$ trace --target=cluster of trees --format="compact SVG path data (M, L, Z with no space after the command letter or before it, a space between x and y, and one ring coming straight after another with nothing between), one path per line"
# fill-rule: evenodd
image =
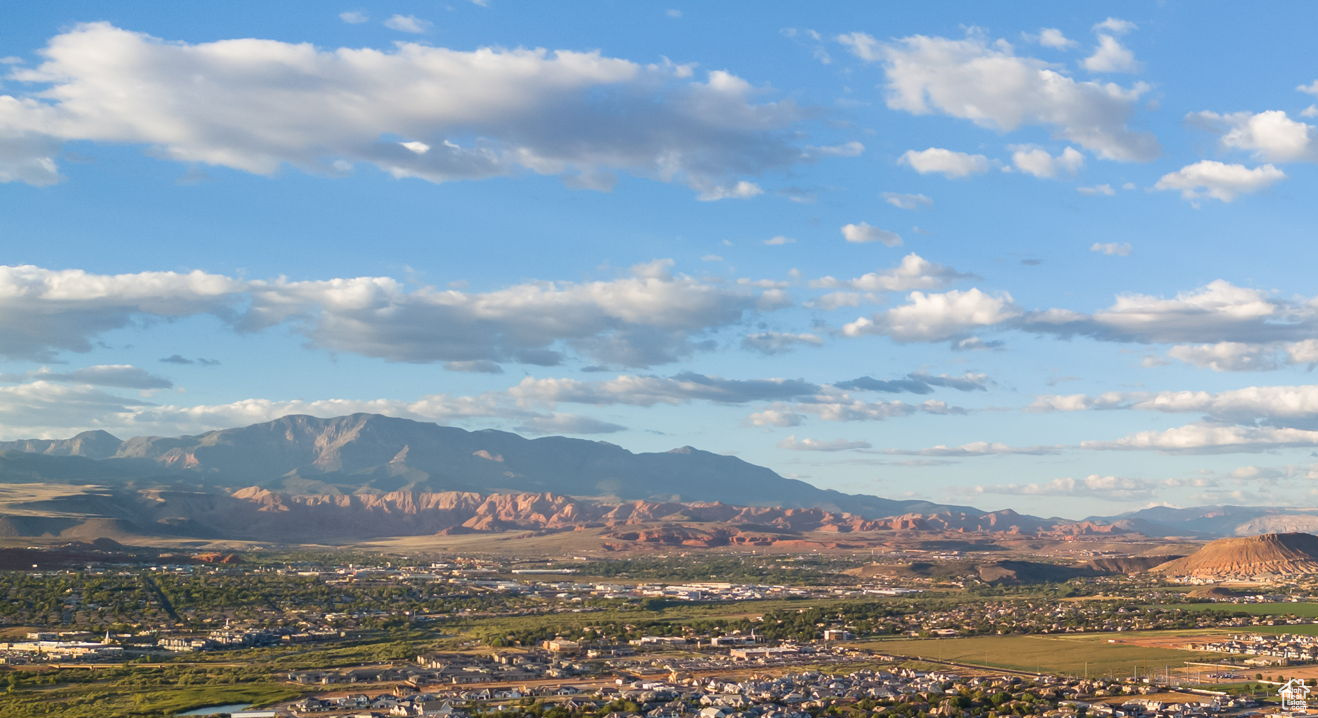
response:
M462 611L507 612L536 603L534 599L506 594L469 591L447 584L424 580L339 582L331 584L318 577L245 571L198 571L191 573L171 573L136 569L98 574L73 572L45 573L0 572L0 625L23 625L95 631L174 626L197 629L221 623L227 618L266 619L270 625L281 625L291 615L338 613L377 615L373 620L351 622L345 627L387 627L407 622L414 615L451 615Z
M168 616L138 575L132 573L95 575L70 572L52 575L15 572L0 572L0 624L17 625L60 626L90 629L109 626L113 624L130 625L149 623L158 624L168 620Z
M253 611L283 615L288 612L311 613L374 612L385 611L396 614L449 614L468 609L484 611L498 610L523 601L516 596L469 591L426 579L338 581L331 583L319 577L266 573L194 573L161 575L157 579L160 589L181 617L200 618L221 615L241 609L248 616Z

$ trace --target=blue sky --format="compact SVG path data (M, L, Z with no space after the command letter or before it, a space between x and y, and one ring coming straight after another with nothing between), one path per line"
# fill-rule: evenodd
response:
M581 436L650 452L695 444L839 490L1077 517L1159 504L1312 502L1318 432L1318 301L1312 278L1318 69L1306 47L1318 8L1293 2L1260 13L1234 3L895 3L803 9L789 4L592 2L567 6L490 0L485 3L30 3L8 14L0 79L0 438L57 437L96 427L122 435L195 433L299 412L327 416L368 410L466 427Z

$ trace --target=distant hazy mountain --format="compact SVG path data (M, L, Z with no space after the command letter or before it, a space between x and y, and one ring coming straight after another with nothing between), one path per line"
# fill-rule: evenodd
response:
M732 457L685 447L662 453L633 453L613 444L560 437L530 439L497 430L472 431L371 414L356 414L327 419L296 415L246 427L175 438L141 437L122 441L105 432L87 432L65 440L31 440L0 443L0 481L95 481L143 486L172 484L234 488L254 486L295 494L345 494L402 491L546 492L570 496L669 501L719 501L737 505L822 508L870 518L946 512L972 520L987 513L973 508L841 493L822 489Z
M1251 536L1263 533L1318 532L1318 509L1308 508L1246 506L1220 505L1182 508L1166 507L1152 507L1108 517L1090 517L1088 521L1111 524L1133 532L1156 537L1178 536L1201 537Z
M112 457L124 443L108 432L98 430L80 433L69 439L55 440L35 439L5 442L0 442L0 450L4 450L40 454L51 456L77 456L95 459L102 459Z

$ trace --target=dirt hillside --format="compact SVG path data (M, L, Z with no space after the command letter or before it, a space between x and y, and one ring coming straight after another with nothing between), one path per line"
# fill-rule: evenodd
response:
M1276 533L1247 537L1218 539L1207 544L1191 555L1159 565L1151 570L1167 575L1212 578L1301 574L1318 574L1318 536L1305 533Z

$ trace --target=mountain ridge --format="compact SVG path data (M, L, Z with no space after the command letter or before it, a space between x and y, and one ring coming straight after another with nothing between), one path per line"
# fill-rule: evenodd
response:
M1108 523L1146 535L1159 537L1182 536L1209 538L1229 536L1250 536L1267 533L1318 532L1318 508L1222 505L1185 507L1155 506L1111 516L1091 516L1084 520Z
M736 458L687 447L660 453L634 453L611 443L552 436L528 439L512 433L488 429L475 431L379 415L362 413L325 419L294 414L268 422L180 437L137 437L122 441L105 432L84 432L68 439L0 442L0 452L20 452L53 458L90 459L120 466L125 474L152 465L162 478L185 483L198 478L203 484L233 489L251 485L303 494L377 492L401 490L543 492L586 497L613 497L624 500L720 501L739 504L844 510L869 518L950 510L976 515L987 513L976 508L838 492L780 476L771 470Z

